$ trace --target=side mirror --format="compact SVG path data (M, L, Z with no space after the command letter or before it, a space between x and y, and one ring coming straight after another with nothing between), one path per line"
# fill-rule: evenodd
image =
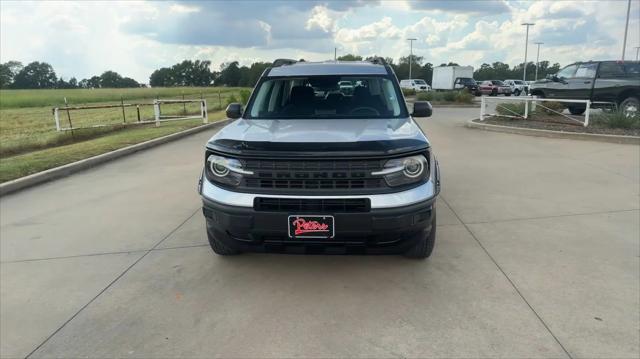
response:
M415 117L430 117L432 114L432 105L427 101L417 101L414 103L412 116Z
M227 106L226 111L226 116L231 119L237 119L241 117L243 112L242 105L239 103L231 103Z

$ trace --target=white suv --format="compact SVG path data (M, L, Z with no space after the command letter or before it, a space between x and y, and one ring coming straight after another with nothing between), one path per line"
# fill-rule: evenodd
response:
M407 79L405 80L401 80L400 85L401 88L406 89L412 89L416 91L417 92L421 92L430 91L432 87L428 85L424 80L420 79Z
M512 92L514 96L518 96L522 94L526 95L528 93L528 89L529 87L527 83L522 80L517 80L509 79L504 81L504 84L510 87Z

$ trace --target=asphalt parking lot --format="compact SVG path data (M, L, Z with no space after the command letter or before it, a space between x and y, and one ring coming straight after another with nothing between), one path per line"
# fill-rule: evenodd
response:
M209 131L121 159L70 177L7 196L0 201L0 301L0 353L2 357L402 357L637 358L640 353L639 333L640 253L640 146L532 137L475 130L462 127L465 121L478 115L478 108L457 109L435 108L433 118L419 120L434 145L442 169L443 188L438 203L438 235L433 256L424 262L396 256L308 256L251 254L227 258L215 256L207 245L196 182L201 166L203 144L213 132Z

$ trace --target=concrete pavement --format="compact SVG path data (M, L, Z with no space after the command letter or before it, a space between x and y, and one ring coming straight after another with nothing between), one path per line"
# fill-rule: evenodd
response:
M638 146L530 137L473 130L462 127L479 109L436 109L434 117L418 121L434 143L443 174L443 188L438 204L438 236L433 257L424 262L393 256L309 256L249 254L230 258L216 257L207 246L196 183L201 166L203 146L211 131L124 158L67 178L4 197L0 202L0 356L5 357L512 357L638 358L640 255L640 150Z

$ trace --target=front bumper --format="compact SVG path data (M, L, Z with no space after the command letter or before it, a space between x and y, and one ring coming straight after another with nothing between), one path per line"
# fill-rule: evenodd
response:
M206 219L208 234L223 242L228 247L242 251L257 252L279 252L309 254L366 254L403 253L414 246L416 242L431 233L435 198L401 208L371 210L365 213L329 213L334 217L335 229L335 237L328 239L292 239L287 236L288 216L296 213L256 211L252 208L235 207L213 202L203 197L203 212Z
M219 187L211 183L203 175L199 189L203 202L203 212L206 219L208 233L230 247L243 251L287 252L300 253L366 253L370 254L383 253L404 253L419 240L430 234L435 209L433 204L440 189L440 175L437 161L433 158L428 181L418 187L395 193L368 195L340 196L318 196L272 195L233 192ZM253 207L255 198L271 198L298 199L341 199L368 198L370 202L370 210L365 212L337 213L314 213L314 215L333 215L335 223L335 237L330 239L291 239L288 235L288 215L302 215L306 213L291 213L284 211L263 211Z

